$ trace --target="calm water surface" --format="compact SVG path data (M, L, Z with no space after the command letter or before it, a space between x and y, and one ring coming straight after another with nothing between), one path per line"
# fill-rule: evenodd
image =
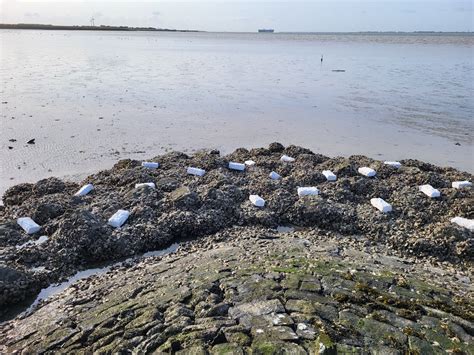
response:
M111 165L121 158L147 158L171 149L191 152L200 148L217 148L226 153L240 146L251 147L265 145L273 141L303 145L326 155L364 154L379 159L415 158L474 172L473 134L474 130L474 36L416 35L225 34L221 33L150 33L1 30L0 83L0 192L10 185L54 175L80 177ZM24 144L31 138L36 138L36 145Z
M78 281L94 276L99 276L108 272L113 268L120 267L129 264L135 260L138 261L146 258L166 255L177 251L179 247L179 243L173 243L166 248L158 250L147 252L143 254L125 259L124 261L110 263L101 267L97 267L80 271L61 283L51 285L41 290L37 296L33 299L22 302L16 307L10 309L0 317L0 323L11 319L23 312L25 315L34 310L37 305L42 301L47 299L65 290L70 286ZM33 269L37 272L43 272L47 271L45 267L37 267Z

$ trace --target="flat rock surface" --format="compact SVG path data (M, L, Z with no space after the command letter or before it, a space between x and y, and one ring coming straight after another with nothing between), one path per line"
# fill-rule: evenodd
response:
M457 278L451 267L439 266L447 274L442 278L432 272L429 262L395 256L382 247L364 247L365 240L346 237L330 237L307 231L280 233L270 229L250 227L235 227L198 241L185 243L175 254L147 259L127 268L119 268L98 277L91 277L77 283L42 303L32 312L2 325L1 351L52 352L148 353L152 352L247 353L265 354L278 353L395 353L441 354L448 352L473 354L474 310L472 287Z

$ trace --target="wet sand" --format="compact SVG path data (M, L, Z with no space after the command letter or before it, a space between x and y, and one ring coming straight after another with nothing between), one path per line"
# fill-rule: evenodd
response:
M94 171L109 168L121 158L141 159L172 150L177 150L190 153L207 146L218 149L225 154L242 145L253 147L265 145L279 138L285 144L301 144L318 153L332 156L360 154L382 160L397 160L412 157L442 166L450 166L469 172L474 172L473 157L473 146L463 142L460 147L448 139L385 123L378 123L370 120L354 122L342 119L328 121L321 119L316 125L314 117L308 117L298 126L292 122L290 113L280 112L281 117L276 119L272 113L266 118L264 112L260 118L243 117L217 125L211 120L200 122L187 121L187 125L174 123L171 117L163 124L159 125L148 122L143 125L135 125L125 118L109 118L90 120L90 131L71 120L58 121L51 126L44 127L35 133L33 128L28 131L15 129L17 142L11 144L14 150L4 150L0 183L0 194L9 187L22 182L33 182L49 176L56 176L78 181ZM36 138L34 146L24 143L32 137ZM7 138L2 131L3 141Z
M27 31L2 31L0 36L6 55L2 56L0 104L0 195L10 186L24 182L33 182L49 176L66 177L76 181L97 170L109 168L121 158L141 159L173 150L191 153L201 148L216 148L225 154L240 146L253 147L264 146L273 141L304 146L315 152L331 156L361 154L378 159L398 160L409 157L470 172L474 172L473 107L469 90L473 71L470 56L473 37L293 35L282 34L269 37L246 34L110 34ZM325 63L319 65L320 52L325 52ZM34 137L35 145L25 144ZM343 73L333 72L334 69L345 69Z

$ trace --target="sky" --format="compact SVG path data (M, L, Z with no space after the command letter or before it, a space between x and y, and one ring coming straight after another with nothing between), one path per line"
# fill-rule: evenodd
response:
M246 0L216 0L212 1L190 0L184 1L161 0L123 1L107 0L0 0L0 23L40 23L62 25L88 25L93 16L96 25L118 25L218 31L253 32L260 28L273 28L278 32L339 32L362 31L474 31L473 0L380 0L376 1L356 0L273 1L267 0L256 1Z

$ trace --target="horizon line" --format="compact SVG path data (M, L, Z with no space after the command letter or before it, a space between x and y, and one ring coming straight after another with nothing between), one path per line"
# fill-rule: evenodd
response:
M8 29L8 27L19 29L47 29L53 27L52 29L62 28L65 30L81 29L100 30L113 30L118 31L122 30L127 31L133 30L138 31L158 31L181 32L197 32L220 33L258 33L258 28L254 31L240 31L218 30L202 30L182 29L164 28L148 26L143 27L141 26L115 25L59 25L35 23L0 23L0 29ZM415 34L440 34L444 33L449 34L469 34L474 33L472 30L464 31L448 31L426 30L401 31L399 30L359 30L357 31L278 31L273 32L273 34L302 34L306 33L311 34L356 34L379 33ZM28 27L30 28L21 28L21 26ZM38 28L33 27L38 26Z

